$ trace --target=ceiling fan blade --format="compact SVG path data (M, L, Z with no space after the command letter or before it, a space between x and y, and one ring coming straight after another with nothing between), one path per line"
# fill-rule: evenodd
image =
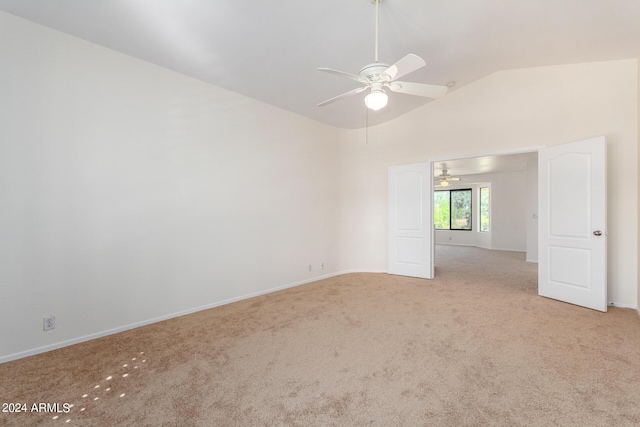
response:
M395 81L388 86L391 91L401 93L425 97L432 98L437 98L446 94L448 90L448 86L441 86L408 82Z
M346 97L362 92L367 89L367 86L359 88L358 88L342 94L317 104L317 106L324 106L339 100Z
M332 74L349 78L350 79L363 83L367 83L367 81L366 80L361 78L360 76L345 72L328 68L318 68L318 70Z
M390 77L390 81L392 81L402 77L426 65L426 62L420 57L414 54L409 54L407 55L385 70L383 74L385 74Z

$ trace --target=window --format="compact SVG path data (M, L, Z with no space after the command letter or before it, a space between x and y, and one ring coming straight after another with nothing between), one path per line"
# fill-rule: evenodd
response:
M440 190L434 192L434 223L437 229L464 230L472 230L472 189L464 189L462 190Z
M490 187L481 187L480 190L479 204L480 206L479 213L480 211L480 228L479 226L481 232L490 232Z
M436 229L450 229L450 191L434 191L434 222Z

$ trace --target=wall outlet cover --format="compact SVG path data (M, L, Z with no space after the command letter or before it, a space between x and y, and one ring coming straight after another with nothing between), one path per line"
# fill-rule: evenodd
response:
M49 316L43 318L43 327L44 331L55 329L55 316Z

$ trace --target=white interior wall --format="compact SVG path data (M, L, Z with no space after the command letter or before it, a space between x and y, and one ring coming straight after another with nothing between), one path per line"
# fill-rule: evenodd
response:
M489 174L481 179L492 182L492 224L492 249L525 252L527 243L526 224L526 196L527 180L526 171L517 171Z
M527 182L526 221L527 239L526 252L526 260L529 262L538 262L538 161L535 157L527 162Z
M0 325L0 362L181 313L335 273L339 264L336 252L338 203L337 147L342 131L0 12L0 201ZM56 315L57 329L43 333L43 315Z
M363 130L352 130L347 144L340 145L344 194L353 194L355 209L340 217L341 259L348 264L367 270L384 270L386 266L387 242L386 238L387 166L424 162L434 159L472 157L486 153L515 151L545 145L555 145L602 135L607 137L609 213L608 228L609 245L608 294L610 301L622 306L633 307L637 306L638 282L638 146L637 60L626 60L520 69L498 72L464 87L390 122L369 129L366 145ZM364 215L369 221L360 221Z

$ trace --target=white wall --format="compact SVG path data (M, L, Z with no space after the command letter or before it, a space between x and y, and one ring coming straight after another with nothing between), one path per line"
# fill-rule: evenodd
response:
M637 73L636 90L638 93L636 111L637 115L638 131L637 135L638 139L636 146L640 148L640 72ZM637 204L636 212L640 212L640 149L637 151L636 166L638 170L636 176L637 186L636 184L637 194ZM637 298L638 305L636 307L640 316L640 262L636 262L636 266L638 270L637 275L637 287L638 291ZM638 215L636 232L640 234L640 215ZM637 254L640 255L640 235L638 237Z
M522 252L526 251L527 236L526 231L526 198L527 178L525 170L516 172L507 172L496 174L491 174L482 180L492 181L492 249L518 251ZM495 204L499 208L494 209Z
M342 132L313 121L0 12L0 201L0 361L206 306L300 282L338 271L337 244L338 187L337 148ZM42 317L51 314L56 315L57 329L47 332L42 331Z
M530 159L527 163L527 190L526 213L527 240L526 251L526 260L529 262L538 262L538 159Z
M555 145L602 135L606 135L608 152L609 244L608 294L610 301L620 305L634 307L638 301L638 145L637 60L627 60L522 69L498 72L449 94L391 122L369 129L369 144L364 144L363 130L352 130L349 142L340 147L345 193L353 196L355 208L339 218L342 236L341 249L342 262L371 270L384 270L386 266L386 179L388 166L429 161L433 159L472 157L487 153L506 152L544 145Z

